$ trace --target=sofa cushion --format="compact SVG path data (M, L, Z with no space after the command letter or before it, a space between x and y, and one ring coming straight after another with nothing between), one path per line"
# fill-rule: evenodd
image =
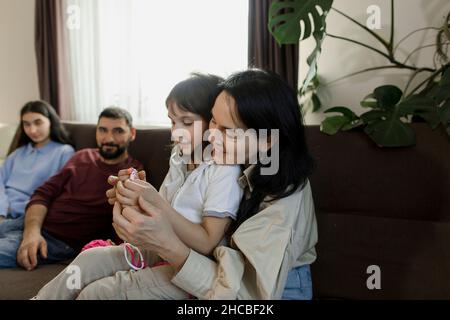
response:
M67 263L58 263L60 264L46 265L37 267L34 271L27 271L18 268L6 269L0 270L0 300L25 300L30 299L37 294L38 291L48 282L61 272L66 267Z

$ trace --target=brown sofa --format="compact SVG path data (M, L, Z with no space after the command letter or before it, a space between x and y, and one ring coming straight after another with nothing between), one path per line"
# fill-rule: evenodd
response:
M307 137L311 150L317 161L317 168L311 179L319 228L318 258L312 267L312 274L315 298L324 299L450 299L450 202L450 139L442 129L431 131L425 124L415 124L418 144L415 148L381 149L375 146L362 131L342 133L332 137L322 134L317 126L307 126ZM147 171L150 182L156 186L160 185L167 169L170 139L169 129L139 129L136 141L131 146L131 154L143 163ZM0 270L0 299L27 299L33 296L39 288L63 269L65 264L42 266L31 272L15 269ZM95 147L95 126L83 124L66 124L76 143L76 148ZM372 265L379 265L381 273L381 290L368 290L366 283L368 277L367 268Z

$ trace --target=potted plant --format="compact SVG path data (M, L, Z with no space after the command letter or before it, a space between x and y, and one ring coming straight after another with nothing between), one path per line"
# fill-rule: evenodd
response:
M331 37L362 46L379 54L386 58L389 63L383 66L368 68L344 76L338 80L350 77L362 73L376 70L397 68L411 70L411 74L404 90L392 85L384 85L376 88L361 102L361 106L369 110L359 116L346 106L338 106L327 109L325 113L330 115L322 122L321 131L327 134L333 135L340 131L346 131L359 127L363 127L365 131L377 145L385 147L398 147L411 146L415 144L415 133L409 123L416 118L427 122L433 130L442 124L450 136L450 63L447 50L450 43L450 11L447 15L447 19L441 28L437 28L436 43L436 68L418 67L401 61L396 56L396 49L401 42L411 35L423 29L414 30L406 37L395 43L394 39L395 21L395 2L391 0L391 24L390 41L385 40L375 32L343 12L332 7L334 0L292 0L290 1L275 1L270 8L268 28L279 44L293 44L313 36L316 42L316 47L307 59L309 70L299 91L301 97L310 96L313 107L313 112L320 110L322 106L316 90L321 86L317 72L318 59L320 55L322 44L326 37ZM384 50L380 50L369 45L344 36L336 35L329 33L326 26L326 18L331 9L366 31L369 35L382 44ZM418 74L427 72L427 78L414 88L409 88ZM411 54L423 48L429 46L425 46L414 50ZM304 31L300 28L303 21Z

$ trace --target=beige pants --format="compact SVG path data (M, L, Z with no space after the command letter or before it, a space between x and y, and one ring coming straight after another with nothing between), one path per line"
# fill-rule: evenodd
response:
M85 251L78 255L73 262L51 281L40 290L35 299L63 300L70 299L80 299L84 300L107 299L115 300L122 299L150 300L189 299L189 294L172 284L171 280L175 274L174 268L167 265L143 269L137 271L131 270L125 259L122 246L117 246L93 248ZM152 253L144 253L145 259L149 266L161 259Z

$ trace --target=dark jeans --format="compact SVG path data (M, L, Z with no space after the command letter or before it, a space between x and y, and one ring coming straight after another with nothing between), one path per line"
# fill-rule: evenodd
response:
M24 218L23 217L15 219L8 219L0 223L0 268L13 268L18 267L16 260L17 251L22 241ZM38 264L50 264L70 259L76 256L76 252L71 247L59 240L53 237L43 230L42 231L42 235L47 243L47 259L43 259L38 253Z

